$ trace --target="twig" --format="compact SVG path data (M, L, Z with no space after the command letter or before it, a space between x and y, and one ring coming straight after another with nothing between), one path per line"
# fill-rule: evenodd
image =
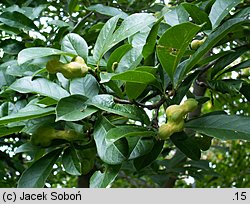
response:
M82 27L83 27L86 20L86 19L92 15L93 11L90 12L83 17L75 26L72 31L73 32L77 33L81 28Z
M151 110L159 108L166 100L167 99L162 97L161 100L154 104L150 105L146 105L142 103L134 101L134 103L140 106L148 109Z
M132 102L128 100L120 99L116 97L114 97L114 101L121 104L132 104Z

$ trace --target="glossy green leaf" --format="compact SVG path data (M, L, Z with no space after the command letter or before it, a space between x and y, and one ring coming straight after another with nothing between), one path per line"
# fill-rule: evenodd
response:
M245 97L249 102L250 100L250 84L248 83L243 83L242 87L241 87L240 91Z
M119 104L114 102L113 96L105 94L101 94L103 95L98 95L93 97L88 103L90 105L92 105L102 110L129 118L130 119L140 121L146 124L149 124L149 119L147 115L144 110L136 106L127 104Z
M137 14L133 14L127 17L122 23L118 29L114 32L119 16L116 16L112 18L108 21L107 22L102 29L99 35L95 45L93 55L96 62L100 61L101 57L111 48L120 42L140 31L147 27L149 25L155 22L155 17L149 14L145 13L139 13Z
M69 33L62 39L61 46L61 50L65 52L70 53L74 55L81 56L87 63L88 51L88 46L85 40L79 35L75 33ZM67 58L68 61L70 61L70 58Z
M63 98L59 101L56 107L56 121L62 120L69 121L76 121L81 120L91 115L97 111L98 109L91 107L87 107L86 103L85 103L88 99L87 97L80 95L71 95L71 96Z
M146 27L152 24L156 21L156 18L150 14L144 13L137 13L129 16L124 20L120 26L115 32L112 38L112 44L109 45L107 49L109 50L112 47L116 44L129 37L140 31L144 30Z
M122 138L127 137L152 137L156 135L155 132L151 131L150 131L146 128L138 126L120 126L113 128L108 131L106 136L106 140L109 142L114 142Z
M247 61L244 61L236 65L222 71L223 72L219 74L219 76L226 73L234 71L240 71L242 69L249 68L250 66L250 60L245 60Z
M140 63L143 58L141 51L142 51L140 47L138 48L134 47L131 49L123 56L118 64L117 68L115 70L116 73L121 73L130 70L135 69Z
M50 56L55 55L68 55L74 57L72 56L76 56L75 55L56 49L52 48L38 47L31 47L33 48L28 48L24 49L20 52L19 52L17 60L19 65L23 64L28 61L31 60L38 58Z
M224 79L226 80L217 80L209 81L208 84L211 89L222 93L224 94L227 93L231 95L234 95L240 92L240 90L244 81L240 80L228 79Z
M209 16L210 20L212 24L212 28L214 29L219 26L223 19L228 15L230 10L234 7L238 5L241 1L242 0L226 0L228 1L222 0L216 0L211 9Z
M70 81L70 85L69 89L71 94L77 94L85 96L89 98L91 98L96 95L98 95L99 91L99 85L95 78L92 75L88 74L85 77L81 78L77 78Z
M107 132L114 127L106 118L102 117L96 123L94 130L94 139L96 144L97 150L97 152L102 161L103 161L108 164L114 165L116 164L120 164L127 159L128 147L127 142L123 140L120 140L114 143L107 142L106 139Z
M121 80L127 82L132 82L142 84L150 84L160 89L160 86L157 80L153 74L146 72L134 70L128 70L128 71L118 74L115 75L110 78L113 80Z
M57 149L47 154L38 160L34 162L31 166L24 171L19 180L18 183L17 187L20 188L40 188L44 187L46 180L50 174L53 168L53 166L57 160L62 151L62 149Z
M92 176L90 180L90 188L105 188L107 187L114 181L118 174L121 167L120 165L108 165L105 167L105 171L103 173L100 171L96 171Z
M206 12L205 12L199 8L195 5L190 3L183 3L182 5L186 10L189 14L192 19L196 24L200 25L205 23L205 24L202 29L205 30L210 30L212 27L210 20Z
M136 82L126 82L125 88L127 96L131 100L135 99L141 95L147 86L147 84L140 84ZM158 69L156 68L145 66L141 66L143 67L138 67L134 70L137 71L147 72L154 75L155 75Z
M152 163L154 161L155 161L161 152L164 144L164 141L155 141L154 145L151 151L147 154L135 159L133 163L136 169L139 170L140 170L146 167Z
M113 71L112 66L113 68L115 62L116 63L118 64L123 56L133 47L129 44L125 44L119 47L115 50L113 51L108 60L107 65L107 71L109 72L113 72L116 70L114 69ZM115 66L114 68L116 68Z
M100 4L96 4L91 6L90 6L87 8L88 10L95 11L104 15L112 16L116 16L119 15L120 17L120 18L124 19L129 15L119 9L114 7L107 6Z
M172 25L170 26L174 26L180 24L181 24L188 21L189 15L187 11L186 11L182 5L180 5L176 7L175 8L169 9L166 7L165 9L167 10L163 10L164 18L167 24Z
M34 152L40 150L41 148L37 146L33 145L29 142L27 142L21 145L15 150L15 154L27 152Z
M52 107L46 108L42 108L35 105L27 105L27 106L21 109L17 112L4 117L1 117L0 120L0 125L7 124L13 122L17 122L30 119L42 117L48 115L54 114L55 110L56 109Z
M154 51L155 47L158 34L158 32L162 18L160 19L155 23L150 31L149 35L147 36L146 43L143 48L142 52L144 59L148 58Z
M75 10L75 9L79 3L78 0L68 0L68 11L71 15Z
M184 54L190 42L196 34L200 29L201 27L196 25L189 22L185 23L183 23L172 27L167 30L161 37L157 46L157 54L161 64L169 76L172 80L177 66Z
M0 127L0 137L2 137L8 135L9 135L20 132L23 128L24 126L7 127L1 126ZM1 121L1 117L0 119Z
M114 16L106 22L99 34L94 47L93 50L93 58L95 63L99 63L99 62L104 54L108 51L107 47L111 44L112 38L113 33L116 27L116 25L119 19L119 16Z
M224 140L238 140L236 139L250 140L250 118L248 117L233 115L228 115L222 114L224 115L210 115L202 117L188 121L185 125L186 128L190 128L206 135Z
M191 137L189 137L183 132L177 132L179 133L174 133L174 134L170 136L171 141L175 144L176 147L188 157L194 160L199 160L201 156L201 152L199 148L195 142L195 139Z
M247 46L242 46L235 49L234 50L235 52L228 53L228 54L222 57L218 60L216 62L211 71L211 78L217 78L215 77L221 70L225 69L229 65L243 54L249 50L249 47Z
M15 11L11 12L6 11L8 12L3 12L0 16L0 22L2 22L7 25L11 27L14 27L19 29L30 30L35 29L33 30L38 30L37 26L34 24L32 20L23 14L19 12Z
M152 149L154 145L154 142L152 138L138 137L128 137L127 139L129 147L129 155L128 159L130 160L135 159L142 156L147 154L147 153L151 152Z
M65 150L62 156L62 163L64 168L66 172L72 175L76 175L77 176L81 175L81 164L74 148L73 148L70 147Z
M69 96L69 93L64 89L59 86L59 85L44 78L39 78L32 80L32 77L31 77L27 76L29 77L24 77L17 80L11 85L10 85L9 89L22 93L36 93L41 95L50 97L51 98L56 100L60 100L61 98Z
M245 23L250 22L250 21L247 20L243 18L237 18L235 19L231 19L227 21L223 24L221 26L208 36L206 40L198 49L190 58L185 66L185 68L182 74L183 76L189 72L200 60L204 55L222 39L236 26Z

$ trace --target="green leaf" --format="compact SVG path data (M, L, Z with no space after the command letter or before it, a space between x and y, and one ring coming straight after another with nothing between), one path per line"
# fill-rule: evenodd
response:
M133 14L129 16L124 20L120 26L115 32L112 37L112 43L107 47L107 51L108 50L115 45L120 42L133 35L138 32L143 30L147 27L152 24L156 21L156 18L150 14L144 13L136 13L138 14Z
M100 171L96 171L92 176L90 179L90 188L105 188L107 187L114 181L118 174L121 167L121 165L108 165L105 167L105 171L103 173Z
M164 16L164 20L165 18L166 23L172 26L174 26L180 24L181 24L188 21L189 15L187 11L186 11L182 5L180 5L176 7L169 10L166 6L166 8L163 8L167 10L167 12L163 10Z
M28 61L31 60L38 58L50 56L55 55L66 55L74 57L75 55L69 53L56 49L52 48L38 47L31 47L33 48L28 48L24 49L20 52L19 52L17 61L19 65L23 64Z
M56 107L56 121L62 120L69 121L76 121L81 120L91 115L97 111L97 109L96 108L88 107L87 106L85 102L89 99L88 98L84 96L80 95L71 95L71 96L63 98L59 101Z
M118 64L117 68L115 70L116 73L121 73L130 70L135 69L140 63L143 58L142 53L142 49L137 47L134 47L131 49L123 56Z
M206 40L198 49L190 58L185 66L185 68L182 74L183 76L189 72L200 60L202 57L222 39L231 31L234 27L247 22L249 23L250 21L247 20L243 18L238 18L234 19L231 19L227 21L223 24L221 26L208 36Z
M123 56L133 47L129 44L125 44L121 46L114 50L110 56L107 63L107 71L110 72L114 72L114 70L112 68L114 63L117 63L118 64Z
M59 86L59 85L44 78L39 78L32 80L32 77L28 76L29 77L24 77L17 80L11 85L10 85L9 89L22 93L36 93L41 95L50 97L51 98L56 100L60 100L61 98L69 96L69 93L64 89Z
M93 50L93 56L94 62L99 64L99 62L104 54L108 51L107 47L111 44L112 38L113 33L116 27L116 25L119 19L119 16L114 16L106 22L99 34L94 47Z
M213 137L205 136L207 135L202 135L202 137L197 137L193 138L197 141L196 142L197 145L201 150L206 151L211 147Z
M210 20L206 12L205 12L199 8L195 5L190 3L185 3L181 4L186 10L190 15L190 16L195 23L199 25L206 23L203 27L202 30L210 30L212 27Z
M34 152L40 150L41 148L37 146L33 145L29 142L27 142L21 145L15 150L15 154L27 152Z
M94 96L98 95L99 91L99 85L95 78L95 77L89 74L88 73L85 77L81 78L77 78L70 81L70 86L69 88L71 95L76 94L82 95L88 97L88 98L92 98Z
M135 159L144 155L150 152L151 152L152 149L154 145L154 140L153 142L152 138L138 137L128 137L127 139L129 147L129 155L128 159L130 160Z
M212 7L210 12L209 14L209 18L212 24L212 28L214 29L219 26L223 19L228 15L230 10L234 7L241 3L241 0L226 0L228 1L222 0L216 0Z
M215 137L224 140L238 140L236 139L250 140L250 118L248 117L239 116L233 115L226 115L222 114L224 115L210 115L202 117L188 121L185 125L186 128L190 128L196 131L212 137Z
M125 86L126 93L129 99L131 100L135 99L141 95L147 86L147 84L142 84L134 82L127 82ZM134 70L137 71L147 72L151 74L156 75L156 73L158 69L153 67L145 66L141 66L143 67L138 67ZM160 89L161 91L161 88Z
M116 16L112 18L108 21L107 22L102 29L99 35L95 45L93 55L96 62L100 61L101 58L107 51L120 42L140 31L144 29L151 24L155 22L155 17L150 14L144 13L139 13L137 14L133 14L127 17L122 23L118 29L114 32L119 16Z
M132 82L140 84L149 84L154 86L160 89L161 89L161 87L154 75L150 73L141 71L133 70L128 70L128 71L121 73L115 75L110 78L113 80L121 80L127 82Z
M161 152L164 144L164 141L155 141L155 143L152 149L148 154L144 155L141 157L135 159L133 163L134 163L135 168L138 170L140 170L151 164L154 160L155 161Z
M152 137L156 135L156 133L152 131L150 131L146 128L138 126L119 126L114 128L113 128L108 131L106 137L106 141L109 142L113 142L113 143L118 140L125 137Z
M234 49L234 52L228 54L222 57L218 60L216 62L211 71L211 78L216 78L216 76L221 70L226 69L226 67L238 58L243 54L249 50L249 47L247 46L242 46L240 47L236 47L238 48Z
M0 22L2 22L8 26L20 29L20 28L26 30L30 30L35 29L33 30L38 30L37 26L34 24L32 20L23 14L19 12L15 11L14 12L10 12L6 11L8 12L3 12L0 16Z
M241 86L240 92L245 96L248 101L250 101L250 84L248 83L243 83L242 88Z
M61 50L68 53L82 57L85 61L86 62L87 62L88 52L88 46L85 40L79 35L75 33L69 33L62 39L61 46ZM65 58L69 61L70 61L70 58Z
M113 96L105 94L101 94L101 95L94 96L88 103L90 105L92 105L102 110L104 110L108 112L123 116L133 120L141 121L142 123L149 124L149 119L147 115L144 110L136 106L127 104L118 104L114 103L114 101Z
M27 106L21 109L17 112L7 116L3 117L0 118L0 125L7 124L13 122L17 122L30 119L42 117L47 115L54 114L55 110L55 109L51 107L47 108L42 108L35 105L30 105L29 103Z
M68 0L68 11L71 15L75 10L75 9L79 3L78 0Z
M129 15L117 8L112 7L108 6L105 6L101 4L96 4L88 7L87 6L87 10L95 11L104 15L110 16L114 16L119 15L120 17L120 18L124 19Z
M177 132L179 133L174 133L174 134L170 136L171 141L175 144L176 147L188 157L194 160L200 160L201 154L201 152L199 148L195 142L195 139L191 137L189 137L183 132Z
M220 73L218 77L223 74L234 71L240 71L241 69L248 68L250 67L250 60L245 60L247 61L244 61L236 65L222 71L222 73Z
M47 154L38 160L33 163L29 168L24 171L19 180L18 183L17 187L20 188L40 188L44 187L46 180L51 172L54 164L57 160L62 151L62 149L57 149Z
M62 156L62 161L63 167L64 167L66 172L72 175L78 176L81 175L81 164L74 148L73 148L70 147L65 150Z
M127 159L128 147L128 145L126 141L122 140L118 140L117 142L113 143L107 142L106 139L107 132L112 128L114 128L114 127L106 118L102 117L96 122L96 124L94 130L94 139L96 144L97 150L97 152L102 161L103 161L108 164L114 165L116 164L120 164Z
M7 127L0 126L0 137L2 137L8 135L9 135L20 132L23 128L24 126ZM1 117L0 119L1 121Z
M147 36L146 43L143 48L142 52L144 59L148 58L154 51L155 47L158 34L158 32L162 18L160 18L153 26L151 30L150 31L149 35Z
M224 79L226 80L215 80L207 82L210 88L216 91L220 92L224 94L227 93L231 95L239 94L241 88L244 81L240 80L228 79Z
M171 79L173 80L173 76L175 72L177 66L184 54L190 42L199 30L200 30L201 26L198 26L189 22L185 23L183 23L172 27L167 30L161 37L157 46L157 54L161 64Z

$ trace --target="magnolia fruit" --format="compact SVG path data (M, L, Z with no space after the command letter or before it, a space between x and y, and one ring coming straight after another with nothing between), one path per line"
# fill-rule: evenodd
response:
M187 99L182 105L173 105L169 106L166 110L166 114L168 119L167 123L160 126L158 132L158 137L161 139L165 140L170 137L173 133L183 131L185 122L184 121L185 115L193 111L197 108L198 104L198 103L195 99L189 98L191 99Z
M57 130L52 127L48 126L41 126L32 134L31 139L31 143L34 145L44 147L44 148L47 147L51 146L53 140L57 139L61 139L69 141L72 141L81 140L81 138L80 134L72 130Z
M89 68L86 64L84 60L84 59L79 56L73 58L71 62L66 64L63 63L57 60L51 60L47 63L46 68L47 69L49 73L54 74L59 72L63 74L65 78L69 79L76 78L84 77L88 72Z
M196 50L205 42L206 38L201 39L203 40L197 40L197 39L192 41L190 46L191 46L192 51L193 50Z

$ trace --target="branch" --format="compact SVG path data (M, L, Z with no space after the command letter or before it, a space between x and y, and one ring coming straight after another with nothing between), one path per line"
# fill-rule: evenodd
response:
M144 108L146 108L150 110L157 109L166 101L166 98L162 97L160 101L154 104L150 105L146 105L142 103L135 101L134 102L135 104Z
M90 12L83 17L75 26L71 32L75 32L76 33L83 27L86 20L86 19L92 15L93 11Z

